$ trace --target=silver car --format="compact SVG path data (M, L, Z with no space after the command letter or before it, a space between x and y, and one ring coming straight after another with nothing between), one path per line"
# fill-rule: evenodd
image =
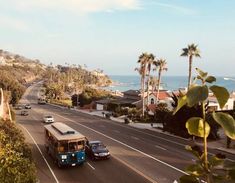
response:
M45 123L53 123L54 121L54 119L52 115L44 115L43 120Z

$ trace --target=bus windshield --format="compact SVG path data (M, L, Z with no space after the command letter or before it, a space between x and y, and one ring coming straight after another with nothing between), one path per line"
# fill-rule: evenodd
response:
M59 142L59 144L58 151L61 152L72 152L77 151L84 150L84 141L74 141L70 142L66 141L63 141Z

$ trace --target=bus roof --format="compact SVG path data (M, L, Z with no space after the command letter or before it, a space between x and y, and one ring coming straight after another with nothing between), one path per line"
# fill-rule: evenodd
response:
M85 136L81 134L75 130L63 123L59 122L57 122L47 125L45 125L44 128L48 130L58 141L67 140L72 140L85 139Z

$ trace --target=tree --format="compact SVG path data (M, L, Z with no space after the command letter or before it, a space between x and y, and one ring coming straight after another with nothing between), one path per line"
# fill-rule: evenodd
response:
M150 78L150 82L149 85L150 83L152 90L152 94L156 89L156 88L158 81L156 77L152 76Z
M101 90L94 89L89 87L88 87L86 88L85 88L83 92L79 95L78 102L79 100L79 104L82 108L85 105L89 104L94 101L104 98L111 97L111 94L110 96L109 92Z
M24 183L32 183L36 182L36 170L35 163L34 165L30 147L25 143L25 139L23 133L16 127L15 123L9 122L11 121L6 121L0 120L0 171L0 182L3 183L9 183L13 182Z
M4 71L0 73L0 79L1 77L0 84L0 88L4 89L2 90L10 91L11 98L10 99L10 103L14 105L15 103L16 105L23 94L25 90L25 87L18 82L10 73Z
M140 64L140 66L141 67L134 69L138 71L141 77L141 85L142 101L142 116L144 116L145 106L145 78L148 73L149 78L148 76L147 85L149 89L150 72L152 63L155 57L153 54L146 53L142 53L139 57L138 61L136 62Z
M146 67L147 71L146 73L147 79L147 102L146 102L148 106L149 102L149 88L151 75L150 74L152 69L151 69L153 64L155 63L155 56L153 54L149 54L148 56L147 65L147 69Z
M183 48L182 51L182 52L181 56L185 56L189 58L189 66L188 81L188 90L191 84L192 67L193 57L200 57L200 52L197 46L199 45L192 44L190 46L189 44L187 48Z
M194 85L190 87L186 94L181 95L178 99L178 103L174 113L177 113L182 107L186 105L190 107L200 105L201 115L189 118L186 123L186 127L189 134L203 138L203 150L195 146L186 146L186 150L193 154L197 159L195 163L187 167L186 171L189 175L185 175L180 178L180 182L185 183L191 182L200 183L204 179L208 183L218 182L219 180L222 182L227 182L229 181L234 182L235 180L234 171L235 173L235 164L228 164L224 161L225 157L219 154L214 156L208 157L207 144L207 138L209 135L211 128L209 124L206 120L206 102L208 99L209 94L209 90L213 93L217 100L221 109L225 106L229 97L229 93L226 88L215 85L207 85L216 81L215 77L211 76L199 69L196 69L198 73L196 78L201 81L201 85ZM213 112L212 116L217 123L223 128L226 135L231 139L235 139L235 122L234 118L230 115L222 112Z
M78 103L79 99L79 95L77 94L75 94L71 96L72 104L72 106L78 106L79 102Z
M161 79L162 70L163 71L167 71L167 64L166 60L162 59L159 59L155 62L154 63L155 65L158 70L158 77L157 92L157 101L158 103L159 94Z

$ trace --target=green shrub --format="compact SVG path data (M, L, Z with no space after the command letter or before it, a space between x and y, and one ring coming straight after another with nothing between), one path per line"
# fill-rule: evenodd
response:
M15 124L9 121L4 121L0 120L0 182L3 183L10 183L14 182L21 183L32 183L36 182L36 168L34 163L33 162L31 150L28 145L24 142L26 140L25 139L21 131L17 128Z

